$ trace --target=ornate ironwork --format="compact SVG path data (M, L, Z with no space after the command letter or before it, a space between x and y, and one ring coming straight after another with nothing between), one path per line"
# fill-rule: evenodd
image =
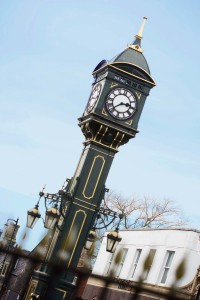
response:
M39 206L40 199L44 197L45 208L47 209L50 207L57 205L60 212L63 217L69 203L74 201L73 194L69 191L69 187L72 181L73 180L67 178L61 189L56 193L52 193L44 192L45 186L43 187L42 191L39 192L39 197L38 204ZM119 224L121 220L123 217L123 215L116 212L107 207L106 206L105 202L103 200L103 205L99 206L101 207L97 209L97 216L95 221L94 228L100 230L105 228L106 230L113 222L113 226L117 218ZM103 199L105 197L105 193L109 191L110 190L106 188L105 187L103 195ZM78 184L78 180L77 178L77 182ZM60 227L57 228L61 229Z

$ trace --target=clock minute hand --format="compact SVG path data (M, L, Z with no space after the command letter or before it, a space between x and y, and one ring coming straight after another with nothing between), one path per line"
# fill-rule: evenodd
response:
M122 101L121 103L120 103L113 107L115 108L124 104Z

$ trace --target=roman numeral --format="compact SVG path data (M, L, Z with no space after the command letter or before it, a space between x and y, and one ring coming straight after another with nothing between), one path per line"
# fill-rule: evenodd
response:
M112 109L113 107L112 103L108 103L107 105L108 109Z
M111 113L112 113L114 112L114 108L112 106L108 108Z

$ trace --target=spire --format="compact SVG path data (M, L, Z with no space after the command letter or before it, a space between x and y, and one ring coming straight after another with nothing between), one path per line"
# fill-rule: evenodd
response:
M140 28L138 32L139 33L135 35L135 40L129 47L139 52L143 52L142 48L141 47L141 42L144 26L147 19L147 17L143 17L143 20Z

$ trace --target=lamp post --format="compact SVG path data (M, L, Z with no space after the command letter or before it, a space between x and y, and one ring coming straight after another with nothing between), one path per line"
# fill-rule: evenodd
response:
M44 192L44 188L39 194L39 199L37 203L34 208L27 211L27 227L32 229L39 218L42 218L39 212L39 205L42 197L44 200L46 210L45 214L44 227L53 230L55 236L57 240L60 233L62 234L64 224L63 217L66 210L74 200L73 196L67 191L72 180L67 179L61 190L53 194ZM116 212L110 209L100 206L100 208L96 209L96 219L92 228L89 232L86 239L84 247L86 250L90 251L94 242L96 241L97 237L96 230L106 228L117 219L119 218L119 220L117 228L118 228L123 215ZM47 271L48 267L48 262L51 269L51 264L52 250L55 245L55 237L53 237L51 241L51 245L49 245L49 249L45 258L45 263L42 264L40 270L43 273ZM40 285L38 285L37 290L33 293L28 292L26 299L39 299L40 295L42 295L42 290L40 290ZM61 268L59 264L55 266L62 269L65 268L66 262L63 261L63 264L61 263ZM99 225L100 219L104 219L102 218L107 218L107 222L103 222L103 225ZM48 295L46 299L62 299L57 296L55 298ZM112 250L114 253L114 248L116 249L117 243L121 240L117 240L114 246ZM105 188L103 196L109 190ZM65 259L66 252L62 258Z
M48 229L53 229L57 228L59 231L62 230L62 224L59 228L59 222L63 215L66 208L70 203L73 199L71 195L67 193L69 182L70 184L70 179L67 179L62 188L62 190L59 190L58 193L50 194L52 193L45 193L43 188L39 195L39 199L35 207L27 211L27 227L31 229L35 226L36 222L41 218L43 219L44 227ZM107 235L108 239L108 252L114 252L118 244L121 240L121 238L117 237L120 223L123 217L123 214L119 214L111 209L101 206L98 210L97 216L96 217L95 224L88 234L86 242L84 247L86 250L90 250L93 243L97 240L97 236L96 229L102 229L106 228L118 218L119 218L118 224L115 230ZM42 218L39 209L39 205L42 197L44 198L46 210L45 215L45 219ZM98 220L103 217L110 218L107 222L102 225L98 225ZM105 193L109 191L108 189L105 189ZM62 197L67 194L69 197Z

